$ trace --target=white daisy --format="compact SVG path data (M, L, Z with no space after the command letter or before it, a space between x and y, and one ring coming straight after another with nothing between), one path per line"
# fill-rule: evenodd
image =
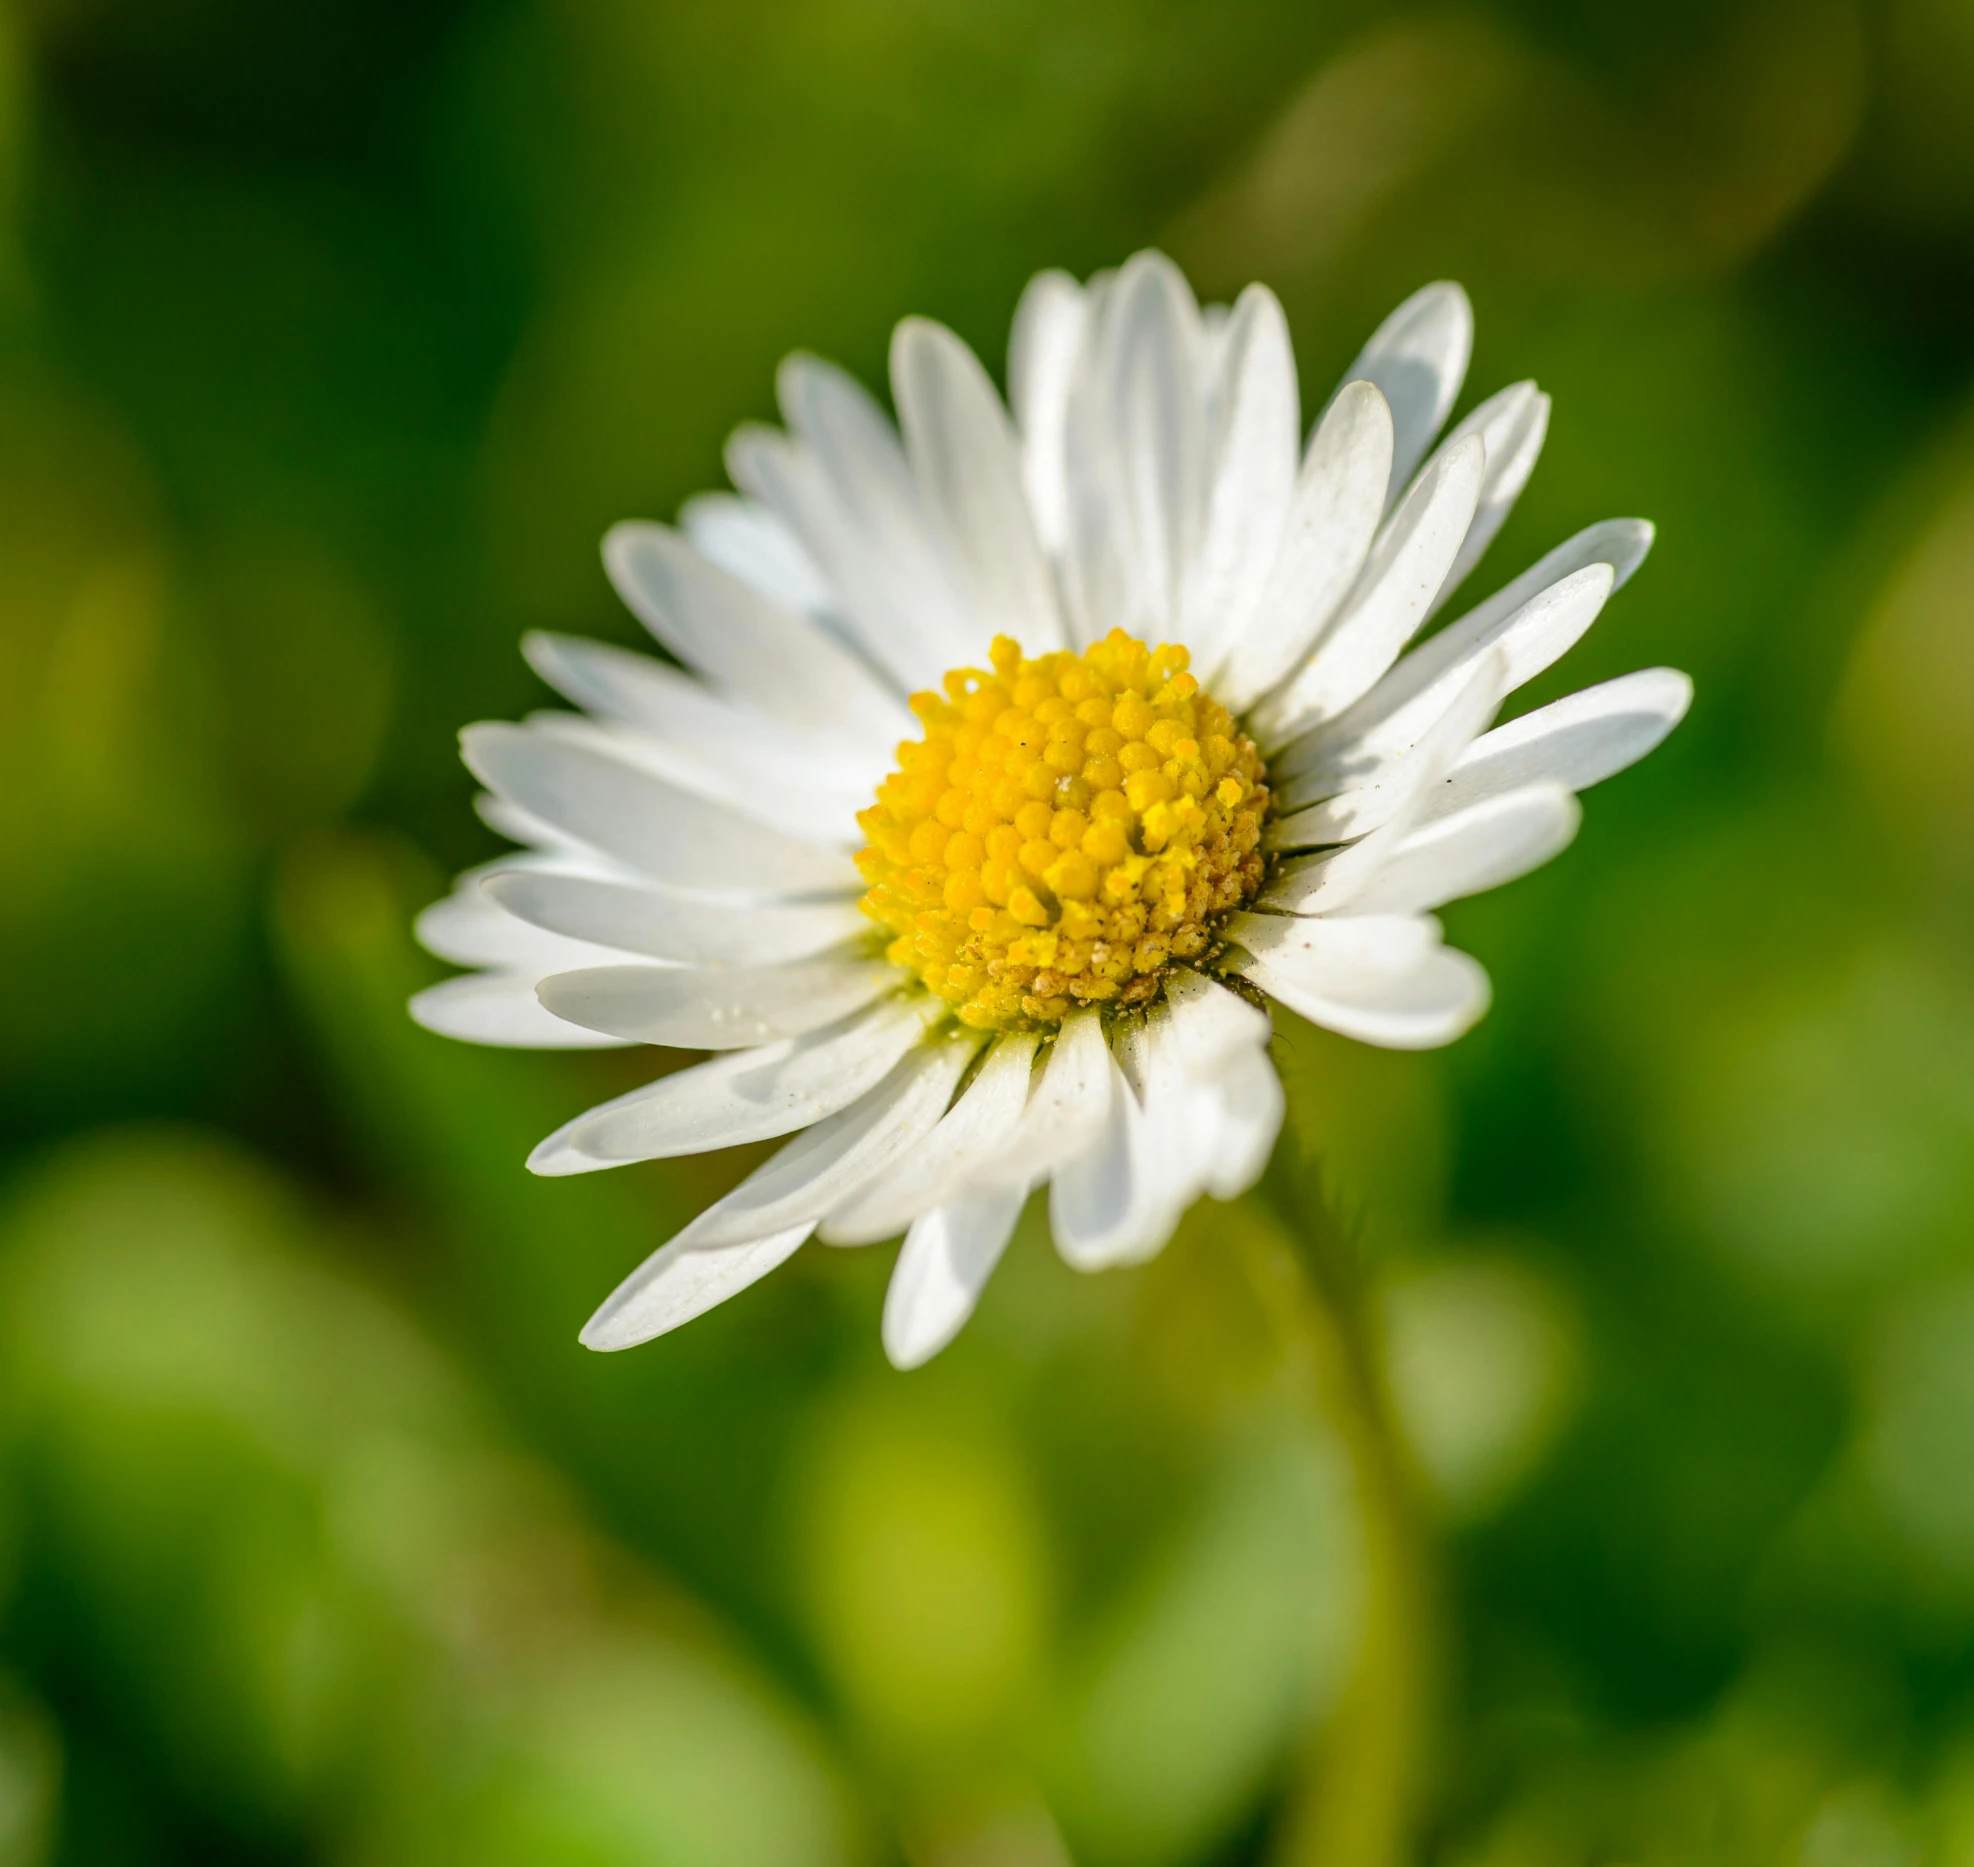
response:
M1266 1000L1358 1040L1402 1048L1448 1043L1487 1007L1482 967L1445 945L1431 909L1522 875L1571 840L1580 790L1642 757L1683 715L1691 684L1667 668L1628 675L1488 730L1502 699L1566 652L1649 548L1645 522L1597 524L1407 652L1489 545L1537 460L1550 403L1530 382L1499 392L1432 446L1463 383L1472 313L1457 285L1426 287L1380 327L1304 442L1295 367L1281 306L1263 286L1203 311L1170 261L1149 253L1085 285L1045 272L1021 300L1009 355L1012 421L980 363L949 330L917 318L898 326L890 359L898 428L844 372L798 354L778 378L787 431L743 427L727 451L736 494L691 500L679 527L620 525L603 547L616 590L679 665L568 637L531 636L528 659L579 710L468 728L462 740L490 822L528 850L470 874L419 922L432 951L478 970L422 993L412 1009L429 1028L473 1041L540 1047L648 1043L717 1054L577 1117L534 1151L534 1172L566 1174L794 1135L792 1141L627 1277L582 1333L590 1347L620 1349L673 1328L764 1275L809 1239L851 1245L906 1234L885 1304L884 1346L900 1367L925 1361L962 1327L1032 1191L1046 1184L1057 1249L1084 1271L1153 1255L1197 1196L1236 1197L1260 1174L1283 1115Z

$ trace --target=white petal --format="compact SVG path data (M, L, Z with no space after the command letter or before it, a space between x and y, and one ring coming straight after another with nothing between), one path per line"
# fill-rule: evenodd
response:
M1244 910L1228 918L1225 937L1254 959L1296 970L1312 958L1353 971L1380 971L1399 976L1412 970L1443 942L1442 931L1436 919L1420 914L1375 914L1313 917ZM1246 975L1251 961L1236 958L1230 969Z
M493 873L480 884L482 891L518 920L568 939L682 965L758 966L804 958L869 929L870 924L852 900L734 905L581 877L514 869ZM568 970L572 962L542 966L541 972Z
M878 1083L946 1010L926 995L889 1000L816 1033L752 1050L727 1053L659 1080L586 1112L546 1139L529 1158L530 1170L548 1175L582 1172L635 1160L668 1158L780 1137L812 1124L849 1105Z
M1296 485L1301 428L1295 363L1285 318L1275 295L1257 284L1244 291L1226 327L1224 361L1214 401L1202 535L1183 580L1178 637L1192 651L1194 669L1211 684L1230 651L1250 633L1281 548Z
M725 493L705 493L690 498L680 510L680 524L699 552L715 565L747 583L783 607L810 615L829 608L832 597L824 577L795 535L776 515L755 501Z
M1322 880L1313 897L1327 911L1379 868L1386 856L1428 811L1435 792L1473 741L1485 731L1497 711L1505 685L1505 659L1497 648L1475 666L1417 744L1374 763L1367 775L1347 791L1323 803L1291 812L1270 827L1264 841L1275 850L1306 848L1358 838L1351 847L1321 858L1294 860L1282 865L1263 897L1264 904L1300 912L1320 911L1305 902L1319 874Z
M593 872L620 871L622 866L598 852L575 843L563 833L499 794L483 790L475 795L472 808L483 823L497 834L527 848L527 858L574 859Z
M1376 386L1362 381L1341 390L1317 428L1304 458L1280 549L1254 620L1237 640L1212 688L1227 705L1241 711L1278 683L1310 651L1359 577L1383 515L1392 446L1391 414Z
M994 387L971 350L946 328L923 318L907 318L896 327L891 352L891 375L908 456L927 500L971 586L975 612L983 629L1012 636L1032 655L1062 646L1064 638L1051 577L1036 537L1014 434Z
M841 761L820 758L805 775L791 771L794 738L785 734L773 763L751 772L742 760L714 751L728 769L693 758L676 740L661 738L641 728L562 709L545 709L528 714L519 724L546 737L601 754L606 759L659 780L669 788L744 817L806 844L833 848L849 855L866 841L855 825L855 812L867 802L877 778L854 794L843 787ZM838 774L832 790L830 773Z
M1685 715L1693 693L1691 678L1670 668L1654 668L1600 684L1525 715L1476 739L1453 768L1429 805L1434 819L1535 782L1550 781L1579 792L1628 767L1657 747Z
M953 1199L982 1164L996 1158L1019 1122L1029 1098L1037 1037L1015 1032L999 1038L975 1077L929 1138L892 1174L828 1214L823 1235L832 1244L863 1244L896 1235L929 1209ZM1016 1190L1025 1195L1026 1181Z
M1135 1099L1139 1118L1131 1135L1134 1188L1131 1212L1099 1254L1114 1263L1145 1261L1163 1247L1187 1207L1198 1197L1210 1172L1221 1123L1220 1079L1236 1051L1231 1051L1210 1071L1202 1071L1189 1060L1187 1043L1179 1036L1168 1004L1153 1005L1140 1025L1120 1027L1113 1049Z
M1102 1126L1078 1149L1056 1166L1051 1183L1049 1209L1053 1236L1061 1257L1074 1268L1090 1272L1129 1260L1140 1241L1143 1216L1149 1206L1138 1167L1142 1156L1136 1132L1143 1120L1141 1108L1113 1058L1107 1058L1108 1085Z
M409 1003L410 1014L422 1027L441 1035L478 1044L531 1048L584 1049L617 1047L621 1041L568 1024L546 1011L536 999L534 972L486 971L454 978L416 994Z
M1489 799L1412 831L1393 851L1375 875L1352 892L1347 906L1353 913L1403 913L1429 908L1500 886L1549 861L1570 843L1580 823L1581 810L1573 794L1559 785L1541 784Z
M420 945L435 956L461 967L527 963L521 948L535 930L523 927L481 896L477 885L459 889L422 909L414 921L413 932Z
M1376 383L1391 407L1396 435L1387 496L1394 499L1412 476L1457 399L1471 353L1474 314L1465 293L1457 283L1439 281L1412 295L1387 318L1343 377L1346 383L1362 379Z
M1591 525L1545 555L1542 559L1451 625L1445 633L1460 630L1477 635L1488 633L1538 595L1588 566L1605 565L1612 570L1612 591L1623 587L1649 554L1656 533L1649 520L1613 519Z
M1023 477L1041 545L1054 556L1066 547L1068 529L1065 434L1071 382L1084 336L1086 305L1083 290L1066 273L1045 270L1029 282L1016 309L1010 343L1008 373L1011 408L1023 441Z
M831 623L842 632L858 657L878 673L885 685L899 696L925 685L937 656L936 644L898 639L894 606L879 591L876 597L856 579L866 554L823 471L811 451L781 431L756 423L744 423L730 435L724 454L732 481L784 523L817 565L832 589Z
M784 417L812 460L823 498L808 494L783 513L832 583L847 616L871 648L910 690L930 685L947 669L983 654L987 643L892 426L873 398L846 373L811 356L798 354L785 360L776 379Z
M1196 339L1199 355L1199 375L1205 390L1209 428L1215 422L1226 386L1224 376L1231 339L1234 308L1224 303L1211 303L1199 307Z
M720 699L695 679L652 658L588 641L536 632L524 638L524 653L542 679L602 719L586 722L605 748L672 783L813 840L861 846L856 817L887 768L883 744L873 737L864 757L852 759L841 741L823 741ZM534 722L552 726L554 716L537 715Z
M1205 995L1193 999L1193 1029L1182 1030L1170 1002L1153 1006L1142 1021L1123 1021L1113 1034L1115 1076L1105 1128L1097 1139L1055 1171L1050 1209L1058 1250L1072 1266L1088 1271L1148 1259L1164 1246L1185 1210L1204 1190L1238 1191L1258 1173L1280 1120L1280 1098L1273 1074L1253 1039L1267 1034L1268 1020L1220 987L1210 990L1244 1015L1228 1021Z
M1092 285L1085 340L1073 380L1066 435L1070 510L1066 574L1072 637L1092 642L1117 626L1152 641L1173 639L1179 577L1193 549L1200 521L1205 472L1205 428L1196 310L1182 275L1161 255L1140 252L1105 289Z
M1285 1115L1285 1097L1280 1078L1265 1052L1252 1050L1239 1053L1227 1066L1219 1081L1219 1120L1204 1190L1222 1201L1235 1199L1258 1180L1267 1163Z
M1318 722L1336 717L1376 684L1423 621L1448 572L1474 514L1485 462L1484 447L1471 435L1440 457L1412 488L1379 537L1346 609L1301 671L1251 713L1248 726L1267 751L1279 748Z
M1201 526L1206 464L1203 389L1198 372L1197 311L1183 276L1163 255L1142 252L1126 264L1118 278L1105 361L1126 527L1135 548L1139 631L1148 640L1171 639L1176 630L1179 586Z
M942 1117L958 1079L983 1040L979 1033L960 1029L911 1051L878 1086L851 1105L803 1132L690 1225L684 1234L698 1249L728 1244L806 1220L813 1222L855 1195L922 1143Z
M887 1288L881 1336L889 1360L902 1371L921 1366L951 1342L971 1315L984 1286L1008 1244L1026 1199L1020 1192L1003 1192L958 1198L919 1216L907 1234Z
M482 782L572 839L591 845L651 878L680 888L709 893L766 894L855 888L859 877L848 856L784 834L728 808L698 797L595 749L538 729L491 723L468 727L461 736L465 763Z
M1453 445L1470 433L1481 435L1486 451L1486 468L1476 512L1457 557L1433 605L1434 612L1443 606L1483 555L1507 519L1532 474L1546 439L1552 400L1529 381L1503 389L1471 412L1455 429L1443 446Z
M582 1329L581 1344L599 1352L629 1348L675 1329L759 1280L795 1253L814 1227L804 1223L778 1233L716 1250L696 1250L675 1240L659 1250L618 1287Z
M573 1024L632 1041L684 1049L737 1050L802 1035L832 1023L900 983L898 968L866 951L851 950L765 967L704 968L683 966L617 965L563 972L541 980L536 992L545 1009Z
M1150 1084L1151 1144L1186 1160L1186 1176L1179 1190L1181 1207L1202 1190L1222 1199L1234 1198L1260 1175L1279 1129L1285 1107L1279 1081L1265 1051L1273 1030L1269 1017L1228 988L1197 973L1175 973L1168 984L1162 1032L1157 1017L1151 1020L1154 1036L1168 1038L1174 1067L1166 1081L1183 1092L1174 1102L1170 1124L1162 1123L1156 1072Z
M603 540L603 562L620 597L661 643L723 692L792 727L861 744L875 738L880 745L910 726L909 716L844 648L808 617L776 603L750 585L714 566L667 526L637 521L614 526Z
M1064 541L1058 559L1070 645L1087 646L1131 614L1136 573L1118 462L1118 442L1109 397L1106 361L1115 295L1115 273L1093 277L1083 293L1079 347L1070 372L1063 424Z
M623 957L623 950L578 936L568 938L515 918L483 893L483 871L475 870L460 876L453 893L421 911L414 925L414 934L427 951L454 964L526 972L532 978L585 965L611 964Z
M968 1191L1028 1189L1047 1176L1058 1163L1086 1149L1101 1132L1108 1112L1114 1073L1098 1010L1085 1008L1062 1020L1040 1080L1029 1095L1022 1117L999 1146L964 1181Z
M1243 916L1237 939L1253 945L1239 967L1250 981L1310 1021L1365 1042L1396 1048L1429 1048L1453 1041L1484 1014L1490 993L1485 973L1469 956L1441 946L1431 923L1380 920L1373 938L1366 940L1362 925L1351 920L1307 919L1293 922L1279 936L1268 923L1279 923L1283 917Z
M1267 1015L1221 984L1190 969L1175 969L1167 981L1166 1002L1170 1009L1174 1036L1189 1069L1202 1074L1214 1074L1236 1053L1265 1048L1273 1032Z
M534 630L523 637L523 654L539 677L587 713L678 744L681 751L718 770L723 764L746 768L763 759L772 767L820 760L822 781L862 785L869 761L849 762L843 744L790 730L787 724L726 699L696 678L652 657L601 642Z
M1269 826L1264 839L1266 848L1281 852L1316 850L1349 842L1380 827L1409 775L1409 760L1397 756L1381 763L1362 784L1313 805L1289 811Z
M1489 654L1500 657L1505 695L1559 659L1592 625L1615 586L1612 567L1594 562L1537 591L1518 607L1505 610L1490 602L1437 634L1408 656L1355 707L1286 750L1275 764L1280 807L1290 810L1347 791L1370 791L1384 783L1390 761L1403 758L1423 737ZM1368 830L1377 816L1348 814L1368 808L1366 799L1346 809L1345 819Z

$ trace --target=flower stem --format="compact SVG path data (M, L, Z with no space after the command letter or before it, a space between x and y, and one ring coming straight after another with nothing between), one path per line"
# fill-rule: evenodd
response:
M1349 1678L1303 1754L1290 1787L1272 1867L1401 1867L1415 1855L1438 1693L1440 1612L1431 1559L1403 1454L1393 1432L1378 1355L1367 1324L1363 1288L1349 1246L1327 1211L1309 1212L1307 1198L1286 1173L1271 1172L1264 1188L1290 1226L1253 1237L1249 1270L1280 1330L1283 1355L1304 1400L1347 1453L1358 1513L1362 1558L1360 1622Z

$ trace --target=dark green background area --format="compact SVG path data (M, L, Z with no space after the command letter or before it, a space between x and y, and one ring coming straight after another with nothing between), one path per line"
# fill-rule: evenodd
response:
M1974 5L1957 0L1751 0L1437 6L1152 0L454 0L10 0L0 43L0 1864L1144 1867L1267 1861L1462 1867L1974 1867ZM545 1182L521 1169L530 1144L649 1060L480 1052L415 1030L402 1001L442 971L409 942L411 913L498 844L472 817L455 728L545 703L515 647L530 626L636 639L596 560L602 529L720 483L725 432L772 409L774 363L800 345L880 382L890 326L909 311L947 320L999 370L1015 297L1041 266L1087 271L1161 244L1213 299L1264 278L1286 303L1311 410L1386 309L1430 278L1461 278L1480 318L1469 402L1530 374L1556 397L1546 458L1481 574L1497 582L1599 517L1653 517L1658 550L1537 699L1660 662L1695 675L1694 714L1652 761L1592 794L1578 844L1541 874L1446 917L1495 978L1494 1013L1447 1054L1388 1056L1280 1020L1291 1127L1256 1194L1196 1211L1155 1266L1084 1280L1056 1265L1031 1217L965 1337L922 1374L891 1373L876 1342L889 1251L811 1251L724 1310L631 1355L589 1357L574 1332L614 1280L750 1163L725 1156ZM1338 1407L1277 1274L1298 1258L1340 1272L1369 1414ZM1364 1434L1388 1445L1417 1559L1394 1557L1365 1481Z

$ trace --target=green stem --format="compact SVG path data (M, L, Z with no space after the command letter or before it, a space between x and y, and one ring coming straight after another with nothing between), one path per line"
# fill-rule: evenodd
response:
M1436 1714L1440 1612L1431 1558L1403 1456L1392 1430L1379 1359L1366 1324L1362 1294L1343 1241L1326 1213L1315 1220L1297 1213L1296 1245L1272 1229L1253 1238L1248 1269L1278 1325L1285 1361L1310 1410L1339 1438L1350 1461L1362 1540L1363 1588L1359 1637L1345 1690L1313 1736L1298 1768L1273 1856L1273 1867L1404 1867L1414 1856Z

